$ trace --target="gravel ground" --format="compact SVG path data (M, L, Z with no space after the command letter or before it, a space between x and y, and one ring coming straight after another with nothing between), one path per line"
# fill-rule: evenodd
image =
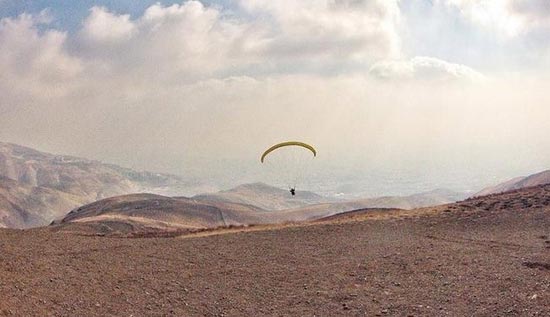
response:
M0 229L0 315L15 316L336 316L550 316L550 185L503 195L493 195L439 208L441 212L421 216L384 219L357 219L269 229L165 238L122 238L87 236L45 228L22 231Z

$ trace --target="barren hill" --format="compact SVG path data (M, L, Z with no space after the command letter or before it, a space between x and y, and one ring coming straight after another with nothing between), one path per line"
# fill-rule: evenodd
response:
M132 194L104 199L72 210L60 223L64 227L72 228L71 224L80 224L77 229L82 232L105 234L129 234L136 235L157 232L181 232L191 230L221 227L235 225L241 225L262 223L268 221L262 218L259 209L253 206L224 202L204 202L182 197L174 198L150 194Z
M545 171L528 176L518 177L512 179L497 185L486 188L475 194L474 196L481 196L509 191L538 185L549 184L550 182L550 169Z
M23 228L46 225L55 219L62 217L72 208L107 197L124 194L139 192L167 193L172 195L183 194L194 184L176 176L158 173L140 172L114 165L75 157L49 154L18 145L0 142L0 226L19 228Z
M21 231L0 229L0 314L19 316L65 315L80 316L135 315L172 316L313 316L546 316L550 315L550 184L467 200L456 204L387 213L367 213L354 217L307 224L227 229L168 238L120 238L74 235L55 226Z

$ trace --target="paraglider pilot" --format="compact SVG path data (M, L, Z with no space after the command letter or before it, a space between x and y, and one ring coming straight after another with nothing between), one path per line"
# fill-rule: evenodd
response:
M293 197L295 194L295 188L290 188L290 192L292 195Z

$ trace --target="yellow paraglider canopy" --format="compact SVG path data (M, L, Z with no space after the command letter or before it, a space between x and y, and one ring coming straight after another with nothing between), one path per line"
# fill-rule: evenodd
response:
M276 144L272 146L263 153L261 157L261 162L263 163L266 156L270 153L277 149L284 147L291 146L297 146L305 148L311 151L312 152L314 157L317 155L316 151L314 147L308 144L302 142L294 141L286 141L288 142L284 142Z

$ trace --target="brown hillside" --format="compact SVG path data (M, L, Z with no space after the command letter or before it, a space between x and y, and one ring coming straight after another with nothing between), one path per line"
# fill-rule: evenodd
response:
M68 315L73 316L141 315L156 316L242 316L246 315L285 316L550 316L550 184L439 207L408 211L397 214L323 222L306 225L224 230L171 238L119 238L80 236L57 230L57 227L20 231L0 229L0 314L18 316Z
M250 224L263 222L258 208L251 206L231 203L213 202L204 202L182 197L174 198L150 194L133 194L104 199L72 210L60 223L62 230L82 230L86 233L111 234L142 234L148 232L171 231L187 231L191 230ZM75 223L80 225L76 227L71 225Z

